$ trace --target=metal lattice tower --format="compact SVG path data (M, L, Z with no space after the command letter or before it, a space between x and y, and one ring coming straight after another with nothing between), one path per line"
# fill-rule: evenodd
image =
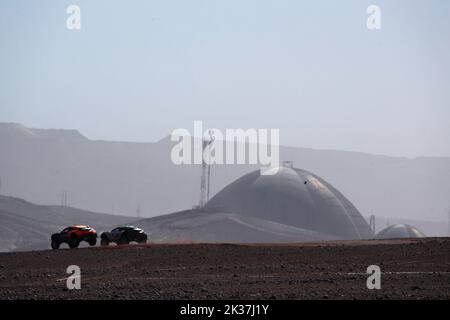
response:
M141 207L139 203L136 210L137 217L140 218L141 216Z
M449 208L448 217L448 229L447 234L450 238L450 210Z
M67 207L67 190L63 190L61 194L61 206L63 207Z
M203 139L202 142L202 163L201 186L201 192L199 204L200 209L204 209L204 208L206 204L209 200L210 188L210 161L208 161L209 163L207 164L204 158L204 153L206 149L207 148L212 144L214 140L214 136L212 135L211 131L208 132L210 137L209 139ZM210 154L209 152L209 156L210 158Z
M211 170L211 166L209 163L207 166L207 185L206 200L205 205L209 202L210 196L210 182ZM209 157L210 159L210 154ZM210 161L209 162L210 164Z
M370 222L369 224L373 234L374 237L376 233L376 224L375 215L371 215L370 218Z
M291 160L284 160L282 164L284 168L285 167L290 168L292 169L294 166L293 161Z
M62 190L61 195L61 211L63 215L66 213L66 209L65 209L67 206L67 190Z

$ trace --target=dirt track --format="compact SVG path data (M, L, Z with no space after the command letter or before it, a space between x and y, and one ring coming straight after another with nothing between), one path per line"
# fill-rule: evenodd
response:
M423 240L357 241L280 245L179 244L175 245L155 245L100 248L87 248L71 250L43 251L0 254L0 299L304 299L419 299L423 298L450 299L450 238L435 238ZM72 264L81 266L82 290L66 290L66 267ZM370 290L366 289L367 267L373 264L380 265L382 272L382 290Z

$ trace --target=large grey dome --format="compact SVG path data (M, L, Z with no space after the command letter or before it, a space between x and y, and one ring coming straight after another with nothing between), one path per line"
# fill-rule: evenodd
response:
M275 175L261 175L259 170L252 172L238 179L223 189L208 202L208 208L225 212L236 213L276 222L318 232L336 236L342 239L360 239L372 237L371 229L365 220L351 202L345 198L342 194L324 180L313 174L303 170L285 167L280 167Z
M392 225L380 231L376 236L377 239L385 239L406 238L419 238L426 237L425 234L416 228L412 226L405 224L395 224L397 225Z

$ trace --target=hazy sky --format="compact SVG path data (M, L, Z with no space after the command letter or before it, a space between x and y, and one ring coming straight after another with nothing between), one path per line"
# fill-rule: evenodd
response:
M350 150L411 157L425 155L450 156L450 0L348 1L220 0L189 1L71 0L0 0L0 122L20 122L31 127L77 129L91 139L138 141L156 141L178 127L192 129L194 120L203 120L208 127L227 128L279 128L282 144L316 148ZM366 7L375 3L382 8L382 30L370 32L366 27ZM66 7L71 4L81 5L81 31L66 30Z

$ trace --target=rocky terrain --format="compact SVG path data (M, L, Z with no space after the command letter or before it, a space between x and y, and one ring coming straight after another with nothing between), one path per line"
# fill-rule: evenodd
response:
M0 299L450 299L450 238L428 238L421 239L350 241L337 241L294 244L269 244L251 245L217 244L157 244L86 248L70 250L66 249L51 251L0 253ZM66 286L66 268L73 263L81 267L81 290L68 290ZM374 264L381 267L381 290L367 290L367 267Z

